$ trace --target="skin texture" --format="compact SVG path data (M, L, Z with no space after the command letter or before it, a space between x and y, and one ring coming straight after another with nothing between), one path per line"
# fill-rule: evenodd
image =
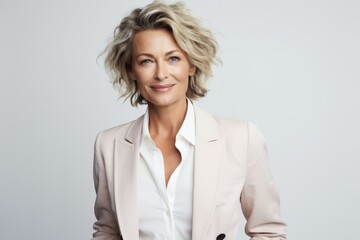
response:
M191 65L185 52L179 47L171 33L163 29L154 29L140 32L135 35L133 41L133 56L132 69L130 75L137 83L138 88L141 94L148 102L149 118L149 129L151 137L163 154L165 171L165 180L167 185L171 175L181 161L181 154L175 146L175 137L180 128L185 117L187 108L186 93L188 86L189 77L195 73L195 67Z

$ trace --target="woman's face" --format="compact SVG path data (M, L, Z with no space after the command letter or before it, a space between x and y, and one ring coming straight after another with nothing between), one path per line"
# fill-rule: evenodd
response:
M147 30L136 33L133 40L133 50L132 55L133 59L130 77L136 81L139 90L141 94L151 107L161 107L174 106L185 102L189 76L192 76L195 72L195 67L189 63L187 56L177 44L172 34L163 29L156 29L152 30Z

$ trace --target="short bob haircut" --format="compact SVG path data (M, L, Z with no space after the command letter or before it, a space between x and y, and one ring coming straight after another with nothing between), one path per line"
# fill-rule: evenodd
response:
M212 77L212 64L220 61L217 56L217 43L212 33L207 29L203 27L199 19L193 16L183 3L179 2L171 4L166 4L161 1L156 0L143 8L136 8L127 17L123 18L120 24L115 29L113 38L104 51L105 57L105 66L107 71L111 77L114 88L119 91L120 95L126 99L130 98L131 105L136 106L139 104L147 104L147 102L139 93L136 81L130 78L130 74L132 67L132 42L135 34L138 32L151 29L164 29L171 32L180 48L186 53L190 63L196 67L195 74L189 78L189 85L186 94L189 99L194 99L205 96L207 92L205 85L206 80Z

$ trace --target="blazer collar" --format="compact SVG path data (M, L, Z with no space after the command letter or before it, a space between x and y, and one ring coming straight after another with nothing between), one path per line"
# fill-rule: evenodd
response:
M218 131L217 129L215 120L213 116L209 113L205 111L197 105L193 103L193 104L195 115L196 138L197 141L208 142L214 141L218 139L219 139Z
M142 130L142 127L144 119L144 115L142 115L142 116L135 120L135 121L131 123L126 133L125 138L126 141L132 144L136 142L140 143L140 139Z

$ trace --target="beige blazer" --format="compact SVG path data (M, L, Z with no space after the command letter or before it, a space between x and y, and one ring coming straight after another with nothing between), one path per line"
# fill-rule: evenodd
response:
M204 111L194 104L196 131L196 136L194 176L193 220L192 239L197 240L235 240L239 226L241 209L247 221L245 228L246 233L254 240L287 239L284 232L286 224L280 219L279 200L267 162L267 155L265 141L262 134L253 124L214 116ZM94 224L93 240L101 240L110 239L139 240L138 175L139 149L143 120L143 116L134 121L100 132L97 137L95 145L94 170L94 180L96 193L95 214L97 220Z

